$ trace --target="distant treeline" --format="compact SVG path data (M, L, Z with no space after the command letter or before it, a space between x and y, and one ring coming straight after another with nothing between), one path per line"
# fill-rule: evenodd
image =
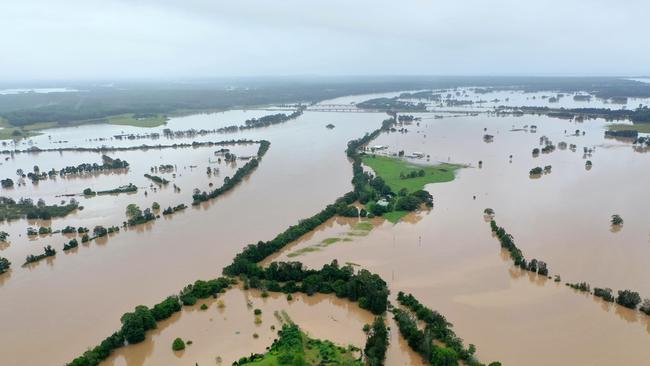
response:
M0 96L0 116L6 118L12 126L23 126L40 122L54 121L64 125L87 121L102 122L109 116L132 113L141 115L168 114L175 112L209 110L303 101L315 102L347 95L413 90L467 87L482 87L497 90L522 90L528 92L542 91L573 92L586 91L600 98L650 97L650 84L620 78L604 77L448 77L404 76L400 77L362 77L341 79L335 78L289 79L229 80L200 83L167 84L163 83L124 83L108 87L89 84L68 85L81 91L77 92L53 93L26 93Z

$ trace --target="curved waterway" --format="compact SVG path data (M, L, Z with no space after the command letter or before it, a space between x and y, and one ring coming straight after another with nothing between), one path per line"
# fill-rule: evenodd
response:
M0 322L7 331L0 333L0 350L3 365L62 365L119 328L119 317L138 304L153 304L199 278L209 279L219 276L223 267L247 244L271 238L300 219L311 215L350 190L351 169L344 152L348 141L377 128L386 115L380 114L351 115L322 113L306 113L297 119L277 126L231 134L216 134L188 139L176 139L172 142L215 141L244 138L270 140L271 147L256 170L230 193L197 208L192 207L170 218L128 230L78 249L75 253L64 253L60 250L65 239L59 234L30 243L25 238L12 235L8 250L17 252L11 272L0 277ZM167 140L110 140L111 136L122 133L159 132L163 129L215 128L232 124L243 124L245 119L270 113L265 111L233 111L173 118L166 126L156 129L140 129L132 127L101 125L50 130L30 141L40 148L72 146L121 146L171 142ZM161 163L158 152L115 153L131 162L134 175L140 176L146 172L135 170ZM191 204L191 188L206 186L205 165L212 149L196 158L203 161L195 183L180 184L183 192L174 196L181 203ZM57 255L29 268L21 268L20 253L40 253L45 244L51 244L59 251ZM63 153L59 161L38 163L44 168L61 167L77 161L94 161L100 159L99 154L88 154L79 160L74 153ZM70 189L75 192L83 185L114 188L115 178L97 175ZM89 215L99 222L114 214L91 209L92 202L102 197L88 199ZM39 190L55 184L64 193L68 179L39 182ZM144 207L157 196L145 198L139 193L131 199ZM68 218L52 220L52 226L59 228L66 225ZM112 208L123 217L126 200ZM2 226L27 226L26 222L16 221ZM6 168L8 176L15 177L14 166ZM330 122L337 127L330 130L325 127ZM83 218L85 210L73 215ZM31 172L32 164L23 168ZM110 138L96 142L95 138Z

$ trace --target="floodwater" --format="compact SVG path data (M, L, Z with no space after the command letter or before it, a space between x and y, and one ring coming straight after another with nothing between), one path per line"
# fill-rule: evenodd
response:
M433 114L422 114L420 124L407 126L409 133L383 134L373 144L389 145L389 151L423 152L431 157L415 163L451 162L469 164L452 182L427 186L435 200L434 210L409 215L396 225L375 218L370 232L356 229L354 220L334 218L280 253L272 260L299 260L314 268L335 259L376 272L389 282L393 296L400 290L414 293L422 302L445 315L465 342L476 344L481 361L500 360L505 365L577 364L582 365L643 364L650 357L648 317L575 293L563 285L514 269L481 214L486 206L495 209L497 222L512 233L526 257L548 261L550 272L569 282L588 281L594 286L633 289L650 297L650 286L643 273L650 263L649 199L645 192L649 154L635 151L629 142L603 139L603 121L572 122L544 117L497 117L489 116L433 118ZM0 323L12 332L0 332L2 365L62 365L119 328L119 317L139 304L153 305L196 279L214 278L247 243L269 239L299 219L310 216L350 189L351 167L344 154L346 142L378 127L385 114L307 112L296 120L272 127L231 134L213 134L190 139L114 140L111 135L221 127L264 115L269 111L231 111L172 118L167 126L151 129L104 125L55 129L22 143L18 147L115 146L235 139L268 139L272 146L257 169L241 184L223 197L164 219L123 232L22 269L20 259L50 243L58 250L65 239L60 235L40 237L33 242L13 235L37 224L22 220L0 225L12 234L11 243L0 252L14 262L11 272L0 277ZM283 309L310 335L343 344L364 345L361 327L373 317L351 303L329 296L299 297L290 305L278 294L262 300L253 292L234 289L219 297L227 306L220 310L212 299L208 311L188 307L160 325L144 343L119 350L106 364L215 364L218 355L224 364L251 352L262 352L272 341L273 311ZM163 206L191 202L191 189L218 183L235 168L220 164L220 176L209 178L204 171L215 148L108 153L131 162L130 173L46 181L2 192L13 197L34 194L50 203L58 194L78 192L84 188L107 189L130 182L147 188L148 193L79 199L86 208L66 218L51 220L52 227L121 223L126 203L138 203L143 209L156 200ZM14 178L17 166L29 171L34 163L44 170L84 162L100 162L100 153L44 153L37 155L19 155L0 166L2 174ZM179 194L168 188L154 191L142 175L153 165L176 163ZM420 365L390 319L391 341L387 356L387 365ZM531 152L543 134L553 141L577 145L577 152L559 149L533 159ZM180 355L171 351L171 341L178 336L195 342ZM552 173L533 180L527 175L530 168L552 164ZM263 324L254 326L252 310L246 307L246 297L263 311ZM626 220L621 231L611 232L608 219L616 212ZM256 151L256 146L234 146L235 153L243 155ZM364 100L373 96L341 98L333 104ZM532 124L539 126L536 133L519 129ZM492 144L483 142L485 132L495 136ZM591 156L583 157L583 147L595 148ZM303 247L318 249L289 257ZM328 238L341 238L338 242L322 245ZM591 170L584 169L587 158L594 163Z
M124 231L67 253L61 252L64 236L42 237L32 244L23 237L10 236L11 242L1 253L12 253L12 270L0 277L0 323L12 332L0 332L0 349L4 365L61 365L118 329L120 316L139 304L153 305L198 278L208 279L219 276L223 267L247 244L271 238L300 219L317 212L350 189L351 169L344 152L348 141L376 128L385 116L381 114L346 115L322 113L306 113L299 118L281 125L238 133L208 135L194 139L113 141L86 141L100 137L108 138L122 132L158 132L165 128L176 130L244 123L244 119L269 114L263 111L246 112L236 111L174 118L165 126L155 129L100 125L51 130L31 140L38 147L124 145L241 139L269 139L271 146L260 165L248 178L229 193L206 204L188 209L171 217ZM86 179L62 179L40 182L38 188L31 187L31 182L17 189L78 192L81 187L111 189L120 181L146 185L141 169L169 161L177 151L180 155L176 165L189 165L195 160L199 162L192 182L179 183L181 194L174 194L169 187L145 199L142 194L111 197L115 213L93 208L96 197L81 201L88 206L89 221L106 222L116 219L118 224L123 221L126 202L137 202L143 208L153 201L190 204L192 187L205 187L208 181L205 169L214 148L205 150L146 152L115 153L115 157L125 158L132 166L127 177L102 175ZM39 154L34 164L47 169L69 165L67 161L99 162L99 154L86 154L78 157L73 153L64 153L58 162L48 154ZM41 252L41 246L51 244L59 251L57 255L27 268L21 268L24 254ZM72 217L52 220L52 227L59 228L73 222L85 225L85 209ZM3 230L18 224L20 233L27 225L27 221L17 221L10 224L1 224ZM7 168L9 176L15 177L15 168ZM333 122L337 128L330 130L324 127ZM61 145L51 141L69 141Z
M435 208L410 216L396 225L374 219L375 228L365 235L354 235L355 220L335 219L323 225L319 231L287 248L273 260L299 260L309 266L317 267L335 258L367 268L388 280L392 292L410 291L424 303L445 315L454 325L458 336L477 346L479 358L486 362L500 360L505 365L538 365L561 364L591 365L644 364L650 356L650 322L647 316L579 294L563 285L513 267L507 253L502 251L483 216L483 208L495 209L497 222L512 234L527 258L537 258L548 262L551 274L560 274L563 280L571 282L588 281L592 286L633 289L650 297L650 285L645 274L650 262L650 221L647 209L650 199L645 192L650 155L635 151L629 142L603 139L603 121L577 123L544 117L465 117L430 119L424 114L419 126L411 125L407 134L383 134L373 143L389 146L389 151L423 152L431 156L429 163L452 162L472 165L460 170L454 182L426 186L434 196ZM559 150L533 158L531 152L543 134L557 144L562 141L579 146L577 151ZM532 180L527 173L534 166L552 165L552 173ZM627 220L620 231L611 231L608 218L616 212ZM510 131L531 124L538 125L537 133ZM349 238L327 246L321 244L329 238ZM484 143L483 133L494 134L494 143ZM590 157L583 157L583 146L596 149ZM593 169L585 170L585 159L593 160ZM567 136L577 129L585 132L585 136ZM306 247L318 248L292 257Z

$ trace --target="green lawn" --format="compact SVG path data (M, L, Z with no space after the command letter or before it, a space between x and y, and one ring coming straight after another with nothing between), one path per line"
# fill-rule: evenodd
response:
M168 119L166 116L160 115L152 115L145 118L134 118L134 114L126 114L113 116L107 118L108 123L116 125L125 125L138 127L149 128L161 126L166 124Z
M394 224L398 222L402 217L406 216L409 212L407 211L390 211L392 212L387 212L382 215L385 219Z
M637 131L641 133L650 133L650 123L637 123L635 124L611 124L607 126L609 130L617 131L624 130L633 130Z
M413 164L401 159L389 157L368 155L362 158L362 162L369 167L388 184L395 193L399 192L401 189L406 188L410 193L424 188L425 184L447 182L452 181L455 177L455 171L463 166L452 164L441 164L432 166L418 165ZM402 179L399 173L407 174L413 171L419 171L424 169L425 175L420 177Z

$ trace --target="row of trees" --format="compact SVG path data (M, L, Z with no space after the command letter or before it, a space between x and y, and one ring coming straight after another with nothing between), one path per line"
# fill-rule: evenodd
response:
M305 269L301 262L273 262L266 268L255 266L248 267L249 272L238 273L245 279L245 285L252 288L258 288L271 291L288 293L301 292L311 295L318 293L328 294L333 293L337 296L359 303L359 307L370 311L375 314L383 314L387 308L389 291L386 282L377 275L363 269L355 273L353 268L348 265L341 267L335 259L330 264L326 264L319 270Z
M305 108L304 106L299 106L297 110L288 115L284 113L280 113L269 115L264 116L259 118L255 118L249 119L245 121L244 125L231 125L220 128L215 131L221 133L225 133L236 132L239 130L251 129L271 126L272 125L283 123L301 116Z
M548 276L548 271L547 264L541 260L533 259L529 262L526 261L521 250L515 245L513 236L507 233L504 228L498 226L493 218L490 222L491 229L492 231L500 241L502 247L508 250L515 265L525 270L537 273L544 276Z
M42 259L56 255L56 250L49 245L48 245L44 247L44 253L36 255L31 255L31 254L27 256L24 265L42 260Z
M235 187L238 184L259 165L259 161L267 152L270 146L270 141L262 140L258 149L257 158L254 158L249 161L243 166L236 171L232 178L225 176L223 185L209 192L205 192L195 191L193 195L193 205L194 205L216 198Z
M109 194L113 194L126 193L137 192L137 187L132 182L127 185L121 186L113 189L107 190L98 191L94 191L90 188L84 189L83 194L86 196L104 195Z

